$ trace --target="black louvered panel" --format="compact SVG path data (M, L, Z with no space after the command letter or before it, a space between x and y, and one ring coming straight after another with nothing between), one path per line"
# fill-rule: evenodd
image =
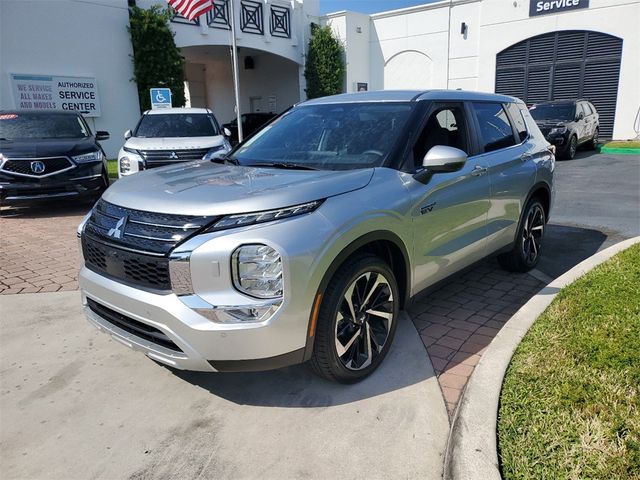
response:
M613 133L622 48L622 39L597 32L585 31L561 31L542 35L525 40L499 53L496 59L496 93L518 96L528 104L547 100L584 98L591 101L596 107L600 116L600 133L602 138L611 137ZM522 86L517 84L524 74Z
M578 32L571 31L567 32L559 32L557 41L558 41L556 56L556 61L580 60L584 57L586 32Z
M525 71L524 67L514 69L506 69L498 73L496 81L496 90L503 94L513 96L519 98L523 98L525 93L524 89L525 81Z
M582 96L592 102L595 106L599 114L600 124L600 135L604 138L611 138L613 134L613 128L615 115L620 66L619 61L602 63L587 63L585 67L584 84Z
M580 97L580 90L581 64L567 64L563 65L556 65L554 70L553 81L553 88L552 97L554 100L565 99L575 99Z
M497 59L497 68L506 67L512 67L515 65L523 65L526 61L526 56L527 42L522 42L509 48L498 54Z
M550 99L551 73L550 67L537 70L530 69L527 77L526 100L527 103L534 103L546 101Z
M553 61L556 38L554 33L550 35L546 35L535 37L529 41L529 48L528 63L548 63Z
M586 54L587 58L617 56L621 56L622 52L622 40L612 36L605 35L595 32L588 32L587 37L587 52Z

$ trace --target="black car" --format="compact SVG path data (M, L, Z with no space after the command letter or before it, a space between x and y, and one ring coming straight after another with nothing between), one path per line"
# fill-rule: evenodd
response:
M39 203L60 198L97 198L108 186L107 161L103 150L98 141L109 139L109 133L102 131L92 133L84 118L78 113L39 111L0 111L0 205L19 205Z
M578 147L583 144L592 149L597 149L599 134L599 115L594 106L588 100L560 100L535 104L530 108L530 112L546 139L556 147L559 158L573 159Z
M248 113L241 115L243 132L243 137L246 138L275 117L277 115L270 113ZM227 128L231 132L230 141L234 144L238 142L238 129L237 118L228 123L223 125L223 128Z

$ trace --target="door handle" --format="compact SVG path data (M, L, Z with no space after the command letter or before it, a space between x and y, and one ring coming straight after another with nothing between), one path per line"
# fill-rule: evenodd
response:
M488 170L486 167L483 167L477 164L471 172L471 175L474 176L482 176L486 174Z

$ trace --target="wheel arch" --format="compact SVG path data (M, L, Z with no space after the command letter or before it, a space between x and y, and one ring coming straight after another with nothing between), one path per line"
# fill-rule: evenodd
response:
M396 234L387 230L377 230L366 234L353 241L344 248L340 252L333 260L323 276L317 291L315 298L322 294L337 271L349 258L360 253L372 253L385 260L395 275L400 293L400 310L408 304L411 290L411 268L410 259L407 247L401 238ZM312 355L315 336L313 316L317 312L315 307L310 313L308 332L304 356L304 360L308 360Z

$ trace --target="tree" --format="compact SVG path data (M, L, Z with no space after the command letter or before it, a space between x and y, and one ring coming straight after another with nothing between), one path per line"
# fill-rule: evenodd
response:
M150 101L149 88L162 87L170 88L172 93L172 102L174 106L183 106L185 102L184 87L184 60L175 44L174 35L169 26L169 22L174 12L156 5L148 9L143 9L136 6L131 7L129 11L130 28L128 28L131 38L133 50L134 75L133 79L137 84L140 106L143 111L151 108Z
M329 26L321 27L312 24L312 36L309 43L304 75L307 83L306 93L308 98L314 98L342 93L344 88L345 68L344 59L344 49L339 40L335 38Z

